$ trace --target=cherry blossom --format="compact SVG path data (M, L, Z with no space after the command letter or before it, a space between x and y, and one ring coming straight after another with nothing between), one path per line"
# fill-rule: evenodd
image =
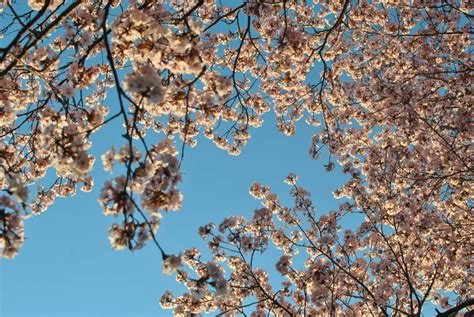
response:
M163 274L170 274L174 272L180 268L181 266L181 256L179 255L167 255L164 257L163 264Z
M46 211L58 197L71 197L79 189L89 193L94 185L94 169L99 165L112 176L102 187L98 201L104 214L117 220L108 230L112 248L138 250L150 241L160 250L165 274L173 274L189 291L179 296L166 291L159 303L179 316L212 312L228 316L251 311L253 316L380 315L420 316L429 302L438 306L443 317L472 305L472 226L472 134L472 4L467 1L262 1L202 1L122 0L93 1L28 0L22 7L17 0L0 0L0 186L0 249L4 258L14 258L25 241L24 221ZM165 213L180 210L183 201L181 165L186 159L186 148L197 146L200 134L231 155L239 155L255 129L264 125L271 111L277 128L286 136L298 135L297 122L304 122L314 128L308 154L329 173L341 170L348 180L333 192L334 199L342 199L337 210L320 211L292 172L285 180L295 205L285 207L270 187L255 183L248 192L262 203L250 219L237 214L226 218L219 224L205 223L197 233L208 242L212 258L206 261L195 247L173 256L165 252L156 235ZM90 137L115 120L122 123L119 143L97 155ZM253 257L267 254L269 247L281 253L270 261L273 271L254 266ZM359 216L364 218L349 229L343 225ZM270 282L270 273L282 279L279 285Z

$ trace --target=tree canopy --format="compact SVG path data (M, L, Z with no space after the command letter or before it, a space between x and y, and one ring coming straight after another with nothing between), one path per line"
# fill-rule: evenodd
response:
M426 305L434 303L443 317L473 305L473 159L472 34L473 5L469 1L375 0L308 1L272 0L225 1L137 0L27 0L0 0L0 185L0 249L4 258L14 258L25 241L24 221L47 210L57 198L74 195L77 189L90 192L94 183L93 164L100 164L114 176L102 187L99 202L104 214L118 219L108 230L112 248L138 250L151 241L163 256L163 273L173 274L189 291L178 296L166 291L159 303L181 317L209 312L229 316L251 312L252 316L421 316ZM336 199L344 198L337 211L318 213L309 192L300 186L291 172L285 180L295 204L285 206L267 184L253 183L249 193L263 203L250 220L238 215L226 218L219 224L203 224L198 233L207 240L212 257L201 256L202 251L192 247L180 254L168 254L155 235L166 212L180 210L183 197L178 185L184 180L180 171L187 147L195 147L200 134L231 155L238 155L268 112L273 113L278 129L287 136L295 134L295 124L302 119L315 130L308 153L330 173L338 163L349 180L333 194ZM97 158L91 152L91 136L113 121L121 121L123 147L110 149ZM254 259L270 247L280 249L284 255L272 260L282 283L270 283L269 272L254 265ZM363 217L355 230L340 225L342 220L357 214ZM318 160L322 153L329 153L329 163ZM56 174L53 180L45 176L50 169Z

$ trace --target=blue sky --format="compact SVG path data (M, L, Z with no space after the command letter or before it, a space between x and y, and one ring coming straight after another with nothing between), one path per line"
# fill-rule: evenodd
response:
M115 219L103 215L97 199L101 186L111 175L102 171L100 159L94 166L95 186L94 192L86 194L81 192L69 199L59 199L45 214L29 219L26 223L26 242L19 255L13 260L1 260L0 314L4 316L171 316L171 311L162 311L157 300L165 290L184 290L174 280L174 276L161 275L161 256L153 244L148 244L144 249L133 253L128 251L115 251L110 247L107 237L107 229ZM326 173L323 166L327 162L325 157L315 162L308 154L311 136L315 129L301 123L294 137L287 137L278 132L270 114L263 127L253 131L253 137L240 156L234 157L217 148L208 140L201 140L196 148L187 148L183 165L184 182L180 185L184 195L184 205L182 211L165 214L161 227L158 232L158 238L167 253L176 253L192 246L205 247L197 233L198 227L211 221L218 222L230 214L250 215L253 210L260 207L260 203L248 195L248 189L255 180L270 186L284 199L288 197L288 186L281 182L290 171L300 175L300 184L311 190L317 207L323 212L337 207L337 202L331 198L331 192L343 181L340 172ZM111 146L111 139L118 145L122 143L117 122L94 135L93 142L94 153L99 154Z

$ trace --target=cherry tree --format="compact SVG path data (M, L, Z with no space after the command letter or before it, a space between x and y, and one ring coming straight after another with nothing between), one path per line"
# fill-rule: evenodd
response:
M112 248L138 250L151 240L163 255L163 272L171 274L189 290L177 296L167 291L160 299L161 306L183 316L210 312L230 316L252 312L252 316L393 316L421 316L427 304L435 304L440 316L449 316L473 305L473 173L472 46L472 4L467 1L366 1L315 1L265 0L233 1L85 0L81 1L49 0L0 0L0 135L0 181L3 191L0 197L0 248L4 258L14 258L25 240L23 221L47 210L58 197L70 197L78 190L91 191L94 181L91 170L97 160L114 176L102 187L99 202L105 215L119 219L108 229ZM272 110L279 130L286 135L295 135L295 124L301 120L314 127L309 154L318 161L322 153L329 153L329 161L324 163L329 174L338 163L350 180L334 192L334 198L343 200L336 211L319 212L308 191L298 185L296 175L290 173L286 179L294 205L285 207L270 187L254 183L249 193L263 203L250 220L235 214L217 224L203 224L198 233L207 240L211 256L207 259L202 251L192 247L181 254L167 254L155 236L164 213L179 210L183 199L178 185L182 180L180 169L187 147L195 147L200 134L231 155L238 155L251 136L252 130L264 124L263 115ZM91 136L113 121L122 121L123 146L107 150L100 158L91 155ZM281 257L272 259L276 274L258 267L254 260L270 248L280 250ZM356 230L343 228L340 221L357 216L362 219ZM281 280L270 284L269 273ZM52 169L56 177L44 177Z

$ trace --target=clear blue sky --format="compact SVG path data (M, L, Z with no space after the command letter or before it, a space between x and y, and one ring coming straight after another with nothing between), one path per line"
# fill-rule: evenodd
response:
M13 260L1 260L0 316L171 316L171 311L161 309L157 300L166 289L182 290L174 280L174 276L161 275L161 255L151 243L138 252L115 251L110 247L107 237L107 229L114 219L104 216L96 200L102 184L112 176L102 171L100 159L95 165L96 185L92 193L85 194L81 192L69 199L60 199L45 213L26 221L26 242L19 255ZM255 181L270 185L284 198L288 198L288 186L281 182L290 170L300 175L300 184L313 192L317 207L323 212L336 207L338 203L331 199L331 193L342 180L339 172L328 174L323 167L327 158L315 161L307 154L313 129L302 123L295 137L286 137L277 131L271 115L263 127L254 131L253 137L240 156L233 157L218 149L209 140L202 140L195 149L187 148L183 165L184 181L180 186L184 195L184 205L182 211L165 214L158 236L160 242L168 253L176 253L192 246L204 247L197 233L198 227L210 221L216 222L231 214L250 215L253 210L260 207L260 203L248 195L248 187ZM114 139L116 144L121 144L117 126L111 126L98 133L93 139L93 146L98 154L111 145L110 141Z

